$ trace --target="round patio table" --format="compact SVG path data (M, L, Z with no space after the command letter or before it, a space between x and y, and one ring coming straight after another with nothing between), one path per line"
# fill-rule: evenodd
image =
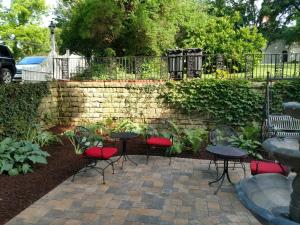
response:
M215 194L217 194L223 184L226 175L228 181L232 184L233 184L230 178L228 171L228 162L231 160L235 160L239 159L240 160L246 158L248 154L243 150L230 146L218 145L214 145L216 146L209 146L205 149L209 152L215 156L220 159L223 159L224 163L223 171L221 176L219 176L216 180L209 182L209 185L221 181L217 189L214 193Z
M123 167L124 161L128 161L127 160L136 165L138 164L132 160L127 154L127 142L130 138L131 139L135 138L139 136L140 135L133 132L115 132L117 133L112 133L110 136L111 138L118 139L122 142L122 150L120 154L120 156L115 162L119 161L122 157L122 164L121 169L123 169Z

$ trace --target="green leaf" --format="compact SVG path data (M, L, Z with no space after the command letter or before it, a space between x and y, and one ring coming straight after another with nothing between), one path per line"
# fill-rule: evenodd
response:
M27 158L32 161L34 163L38 163L47 164L47 161L45 157L41 156L31 156Z
M31 168L32 167L28 164L26 163L22 165L22 172L25 174L32 171Z
M2 167L1 165L0 171L1 175L4 171L9 171L13 168L13 164L7 161L3 160L1 163Z
M16 169L10 169L8 172L9 175L11 176L15 176L19 174L19 171Z

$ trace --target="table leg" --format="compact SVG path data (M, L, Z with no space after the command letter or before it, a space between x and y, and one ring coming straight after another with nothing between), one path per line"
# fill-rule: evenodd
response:
M231 181L228 171L228 160L224 160L224 167L222 175L215 180L210 182L209 181L209 185L214 184L212 183L216 183L220 181L221 181L217 188L217 190L213 193L216 194L217 194L223 184L225 177L226 176L228 180L232 185L233 183Z
M137 166L138 164L131 159L126 153L127 149L127 142L126 140L122 140L122 152L120 157L123 157L121 169L123 169L123 167L124 161L128 161L127 160L131 162L132 163Z

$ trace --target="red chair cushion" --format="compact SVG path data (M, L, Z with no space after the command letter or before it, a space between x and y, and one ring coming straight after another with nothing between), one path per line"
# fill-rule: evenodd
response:
M118 151L117 148L111 147L102 147L104 148L96 147L89 147L84 153L85 156L93 158L102 159L108 159L117 154Z
M153 137L155 136L148 138L147 140L147 144L152 145L165 147L169 147L172 146L172 143L170 139L163 137Z
M275 162L271 162L259 161L254 160L250 162L250 164L251 174L253 175L267 173L278 173L283 175L287 175L288 173L288 167L281 165Z

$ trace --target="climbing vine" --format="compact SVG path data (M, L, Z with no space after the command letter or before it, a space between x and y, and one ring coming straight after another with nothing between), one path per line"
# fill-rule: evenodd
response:
M20 139L28 130L31 125L37 122L38 118L38 108L40 104L43 97L50 93L49 88L47 83L30 83L26 84L11 83L11 84L0 85L0 135L2 138L6 137L10 137Z
M263 99L262 95L255 91L248 81L239 79L233 80L209 79L204 80L198 79L191 80L186 80L179 82L167 82L164 88L160 92L160 98L162 98L165 103L168 103L187 113L205 113L209 118L209 120L219 123L235 125L242 125L256 120L259 121L262 117L262 113Z
M292 101L296 101L300 102L300 79L294 79L296 80L291 80L277 81L274 85L272 89L271 98L272 103L271 104L271 112L274 113L281 113L283 112L283 108L282 103L285 102Z

